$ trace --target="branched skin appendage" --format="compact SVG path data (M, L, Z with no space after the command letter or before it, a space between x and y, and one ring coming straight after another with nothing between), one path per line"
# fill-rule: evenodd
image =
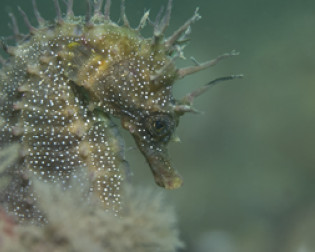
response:
M190 25L201 18L197 12L169 38L164 38L164 32L169 24L172 1L169 2L164 16L157 19L154 25L154 36L145 40L139 33L148 20L148 11L142 17L138 28L132 29L125 13L124 1L122 0L121 27L110 20L110 0L107 0L102 14L102 1L94 1L94 13L88 13L86 19L74 16L72 9L73 0L68 0L66 16L62 15L58 1L54 0L57 12L56 24L48 26L37 10L36 2L33 0L35 15L39 24L38 28L32 27L24 11L20 11L30 32L26 40L19 32L14 16L11 15L17 46L13 47L2 46L11 56L9 60L0 59L4 64L1 72L0 81L0 150L5 150L11 143L19 143L21 156L1 175L11 177L6 190L1 193L1 201L8 205L8 211L12 212L22 220L33 219L42 222L45 218L36 206L36 192L32 192L32 185L29 176L35 176L44 181L63 184L66 189L72 174L79 168L86 169L92 184L90 191L96 193L106 208L118 213L121 208L120 196L121 192L121 183L124 179L127 163L124 159L124 144L116 125L112 122L111 117L119 118L123 128L129 131L150 166L157 184L167 189L176 189L182 185L181 177L171 164L167 149L168 144L173 138L180 117L187 112L194 112L193 99L205 91L208 86L189 94L181 100L175 100L172 94L172 86L176 80L214 65L219 61L236 53L224 54L213 60L183 69L177 69L174 63L175 59L183 55L183 49L190 31Z

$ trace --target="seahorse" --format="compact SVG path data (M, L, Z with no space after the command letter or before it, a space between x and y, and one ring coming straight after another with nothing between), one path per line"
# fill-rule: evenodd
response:
M122 126L132 135L137 145L151 168L156 184L167 189L175 189L181 186L182 178L172 165L167 150L168 143L175 139L174 133L181 116L188 112L194 112L193 100L216 82L223 79L232 79L239 76L231 76L218 79L178 100L173 97L172 86L178 80L191 74L213 66L223 59L238 54L234 51L222 55L212 60L184 68L177 68L175 64L176 59L183 56L183 50L188 40L191 25L201 18L197 8L193 15L169 37L165 37L165 31L169 25L173 0L169 0L165 11L160 13L153 23L149 18L149 12L145 12L136 28L131 27L125 12L125 0L121 1L121 26L110 19L110 9L111 1L107 0L104 5L102 0L91 2L87 0L89 8L85 17L73 15L73 0L66 1L66 14L62 13L58 0L54 0L57 15L55 21L51 24L43 18L33 0L34 13L38 23L37 27L33 26L23 10L19 10L29 31L27 35L20 34L15 16L10 14L16 45L10 46L2 41L2 46L9 56L7 59L1 58L2 68L0 74L0 151L3 152L14 144L18 146L19 156L7 166L0 176L9 178L7 185L1 192L1 202L5 205L8 212L12 213L22 221L36 219L39 223L45 219L44 215L36 205L37 198L32 186L31 175L45 182L62 184L66 190L69 185L69 181L78 168L85 169L92 183L90 189L104 204L104 208L118 213L121 208L121 187L126 175L127 163L124 156L124 142L112 118L119 118ZM148 22L153 26L153 36L145 39L140 32Z

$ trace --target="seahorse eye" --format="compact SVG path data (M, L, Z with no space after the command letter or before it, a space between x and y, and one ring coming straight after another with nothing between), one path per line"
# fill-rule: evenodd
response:
M166 126L165 122L161 120L156 120L153 124L154 127L157 132L162 132L163 130Z
M175 126L175 124L173 118L168 115L162 114L161 115L157 115L149 116L146 121L146 126L150 133L153 137L158 138L169 136L173 133Z

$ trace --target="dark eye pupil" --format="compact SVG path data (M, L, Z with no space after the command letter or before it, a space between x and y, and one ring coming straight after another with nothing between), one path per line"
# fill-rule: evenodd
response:
M167 142L172 134L175 128L175 124L174 119L172 116L165 114L155 114L147 117L144 125L148 132L153 138L152 139L163 141Z
M163 122L159 120L158 120L154 122L154 125L155 129L159 131L163 129L165 126L164 122Z

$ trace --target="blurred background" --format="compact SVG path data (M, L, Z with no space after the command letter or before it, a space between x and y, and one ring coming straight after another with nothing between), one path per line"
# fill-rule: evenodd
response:
M176 134L182 139L180 144L171 144L170 149L173 163L184 177L184 186L176 191L166 191L168 203L174 205L178 216L181 235L186 244L185 251L204 252L294 252L315 251L315 99L315 2L310 0L292 1L254 0L174 0L174 5L169 34L191 17L196 7L200 7L201 20L193 25L190 45L185 49L186 61L180 59L177 66L187 66L193 63L188 59L192 56L202 62L234 49L241 52L240 56L229 58L213 68L190 76L178 82L174 87L174 95L179 98L215 78L226 75L242 73L246 76L242 79L221 83L213 87L195 101L195 107L202 111L201 115L187 114L182 118ZM151 172L143 157L134 147L127 152L127 158L130 162L135 183L155 186ZM167 1L126 0L127 14L132 24L136 26L144 11L150 9L152 18ZM32 13L31 0L1 0L0 19L0 34L6 36L12 34L7 24L10 20L7 14L10 10L17 14L17 6L21 6L28 14ZM55 15L52 0L37 0L39 8L45 18L52 20ZM76 14L84 14L86 9L85 0L74 0ZM113 3L112 20L119 20L119 0ZM128 148L134 146L133 140L125 133ZM143 32L147 37L151 34L148 28ZM23 23L22 18L18 15L19 24ZM30 14L33 24L36 19Z

